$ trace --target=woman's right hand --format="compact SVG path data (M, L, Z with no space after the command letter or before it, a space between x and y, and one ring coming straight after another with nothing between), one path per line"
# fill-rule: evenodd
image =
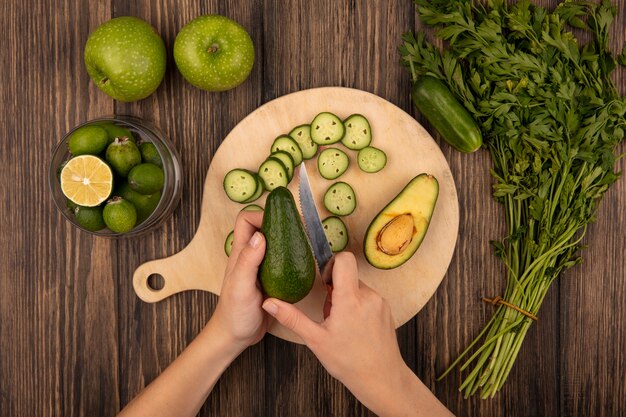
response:
M333 270L333 280L332 303L328 317L321 323L314 322L293 305L270 297L263 304L263 308L279 322L299 335L331 375L340 381L366 406L381 416L414 415L450 415L436 413L436 409L429 407L428 399L432 400L447 412L444 408L405 364L398 346L393 319L389 305L378 293L360 281L355 256L347 251L336 255ZM432 397L424 399L423 395Z

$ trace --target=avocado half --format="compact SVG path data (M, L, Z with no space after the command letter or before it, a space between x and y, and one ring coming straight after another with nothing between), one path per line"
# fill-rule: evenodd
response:
M366 259L373 266L380 269L391 269L400 266L412 257L419 247L426 235L439 193L439 187L437 179L433 176L428 174L420 174L411 180L398 195L391 200L372 221L366 232L363 245Z

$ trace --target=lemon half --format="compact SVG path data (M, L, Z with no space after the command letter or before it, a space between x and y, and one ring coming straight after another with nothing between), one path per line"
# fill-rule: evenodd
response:
M106 200L111 194L113 185L113 173L110 167L101 159L92 155L80 155L69 160L63 168L60 175L61 190L66 197L73 202L81 206L92 207L97 206Z

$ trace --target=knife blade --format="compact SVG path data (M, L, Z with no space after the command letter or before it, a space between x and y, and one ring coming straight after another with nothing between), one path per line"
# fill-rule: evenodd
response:
M301 163L299 171L299 191L300 203L306 229L320 273L323 282L327 285L331 285L332 279L332 266L333 254L325 234L314 200L305 164Z

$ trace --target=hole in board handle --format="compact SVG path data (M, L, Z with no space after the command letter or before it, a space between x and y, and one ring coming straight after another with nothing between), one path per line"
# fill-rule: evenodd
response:
M152 274L147 277L147 278L146 282L149 289L156 292L160 291L164 287L165 283L165 280L163 276L159 274Z

